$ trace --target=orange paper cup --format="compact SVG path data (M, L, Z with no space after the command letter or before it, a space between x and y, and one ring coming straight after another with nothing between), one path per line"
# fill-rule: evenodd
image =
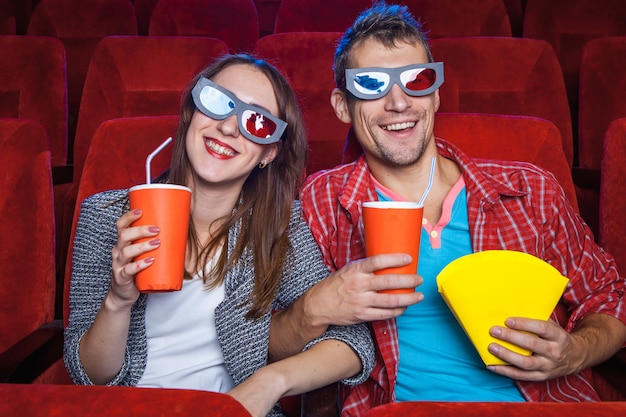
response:
M417 270L423 212L423 206L413 202L383 201L370 201L362 204L366 252L367 257L380 254L403 253L409 254L412 258L412 263L402 267L387 268L376 271L376 275L387 274L416 274ZM413 288L380 291L387 293L404 293L415 292Z
M189 221L191 197L191 189L183 186L170 184L145 184L129 188L130 210L141 209L143 214L133 225L153 225L159 227L160 231L157 237L161 242L159 247L140 256L136 260L154 256L154 263L136 275L136 287L142 292L157 292L176 291L182 288ZM139 241L149 240L153 238L147 238Z

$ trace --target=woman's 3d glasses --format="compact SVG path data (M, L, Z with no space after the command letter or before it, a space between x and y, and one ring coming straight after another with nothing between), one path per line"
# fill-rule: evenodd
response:
M394 84L399 85L402 90L407 94L411 96L418 97L429 95L439 88L444 82L443 62L414 64L398 68L387 68L377 67L346 69L346 88L351 94L360 99L367 100L374 100L385 96Z
M287 125L284 121L272 115L265 109L245 103L237 98L234 94L206 78L201 77L192 90L192 98L199 111L211 118L218 120L223 120L233 115L237 115L238 126L241 133L252 142L259 144L271 144L279 141Z

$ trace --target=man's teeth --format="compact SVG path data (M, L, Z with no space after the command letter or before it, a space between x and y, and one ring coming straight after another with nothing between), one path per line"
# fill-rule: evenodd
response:
M414 127L416 123L414 122L403 122L405 123L400 123L388 125L383 127L386 130L390 130L388 131L395 130L393 131L412 128Z
M235 153L231 150L212 141L207 141L207 146L213 151L219 154L227 156L235 156Z

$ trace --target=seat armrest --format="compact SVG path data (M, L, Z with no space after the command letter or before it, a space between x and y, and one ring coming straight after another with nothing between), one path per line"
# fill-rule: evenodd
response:
M0 354L0 383L31 383L49 367L63 356L63 320L55 320L43 325Z

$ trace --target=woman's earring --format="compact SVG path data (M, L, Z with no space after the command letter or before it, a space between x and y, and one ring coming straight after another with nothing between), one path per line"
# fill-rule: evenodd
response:
M258 166L259 166L260 169L264 169L267 165L267 161L265 160L264 160L260 162Z

